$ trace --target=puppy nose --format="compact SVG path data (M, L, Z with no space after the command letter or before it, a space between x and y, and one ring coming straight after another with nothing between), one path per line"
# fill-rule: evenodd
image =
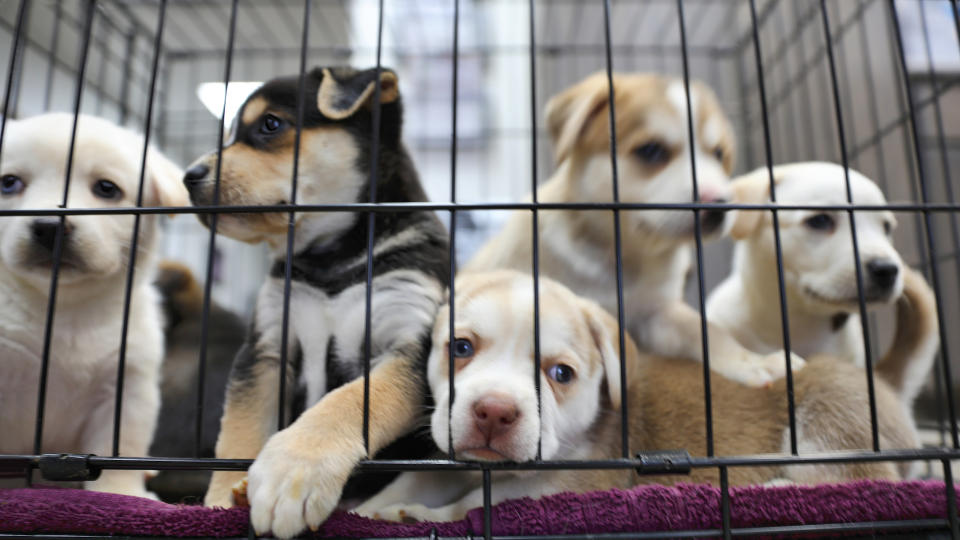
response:
M54 248L59 222L59 218L37 218L31 225L31 233L34 241L46 249L52 251ZM67 239L72 229L69 222L65 220L63 236L63 240Z
M891 288L895 282L899 272L899 267L894 261L887 259L874 259L865 264L873 283L882 288Z
M188 169L185 173L183 181L186 186L190 187L200 183L201 181L205 179L209 172L209 167L204 164L199 164Z
M515 402L507 398L498 396L486 396L474 402L473 407L474 422L477 428L486 438L488 442L511 429L520 415Z
M718 229L724 220L726 209L709 209L701 212L701 226L704 232L710 233ZM721 204L729 202L724 198L718 198L711 200L701 197L701 202L705 202Z

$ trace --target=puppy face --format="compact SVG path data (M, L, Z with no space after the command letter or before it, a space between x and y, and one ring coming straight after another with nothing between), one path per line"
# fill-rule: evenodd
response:
M785 280L797 297L801 298L810 308L828 314L838 310L853 311L857 309L858 301L855 260L852 244L850 216L845 211L815 210L779 211L781 239ZM869 303L891 302L900 296L903 286L902 260L892 243L891 234L897 223L890 211L856 211L855 220L865 299ZM774 167L778 203L802 205L842 205L847 203L844 167L830 163L799 163ZM735 238L746 239L769 258L776 257L771 213L739 211L732 213L731 233ZM738 201L756 203L769 202L769 174L766 167L735 180ZM883 194L871 180L854 170L850 170L850 187L854 204L877 205L887 204Z
M583 445L583 438L599 415L619 407L619 359L612 336L616 335L616 322L593 303L580 299L558 283L543 278L540 282L540 337L541 371L536 374L542 388L539 416L534 381L533 283L530 277L510 270L464 275L457 280L453 344L455 373L455 396L451 412L448 383L449 356L448 307L439 312L433 335L434 346L428 362L428 379L437 405L430 420L433 438L441 449L448 448L448 411L454 450L458 456L469 459L525 461L536 458L538 438L542 438L542 458L572 457Z
M693 178L691 171L691 151L695 156L699 202L724 202L730 198L729 175L734 165L734 140L730 123L722 112L712 91L698 81L690 83L690 100L694 129L694 144L688 140L687 97L683 80L645 74L614 76L614 85L620 200L624 202L687 203L694 201ZM583 168L582 182L575 186L570 198L577 201L612 201L612 168L610 164L609 94L606 74L599 72L552 99L547 106L547 124L556 146L557 162L569 160ZM689 237L695 228L692 212L648 210L628 212L627 224L631 229L668 238ZM718 231L724 217L721 211L702 212L702 229L707 233Z
M53 113L16 121L8 121L0 164L0 209L56 209L62 201L73 118L71 114ZM71 172L67 207L72 208L132 207L136 205L144 140L138 135L99 118L80 115ZM128 260L134 217L129 215L66 216L62 245L60 282L66 284L115 276L125 268ZM0 218L0 261L6 269L41 287L48 285L55 241L60 218L54 217L21 216ZM150 148L147 158L143 203L147 206L182 206L188 203L186 192L179 180L183 172L158 152ZM154 220L146 215L142 220L139 248L149 253Z
M299 150L298 181L296 199L299 204L340 204L366 200L370 163L371 119L370 110L375 94L375 71L356 71L346 68L317 68L305 77L303 102L304 112ZM219 199L220 205L268 205L285 204L291 201L298 100L299 76L272 79L251 95L240 109L223 148L220 169ZM287 213L233 213L218 216L218 231L239 240L255 243L287 233ZM194 205L214 204L217 152L213 151L196 160L187 171L184 181ZM352 223L351 213L321 212L296 214L297 228L310 227L317 234L333 234ZM397 80L393 71L381 70L380 79L383 126L392 126L399 122ZM385 127L380 139L382 145L398 145L399 134L391 133ZM200 215L201 221L209 225L209 215Z

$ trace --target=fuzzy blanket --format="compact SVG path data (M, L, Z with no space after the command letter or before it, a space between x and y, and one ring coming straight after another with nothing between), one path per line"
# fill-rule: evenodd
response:
M186 505L173 505L135 497L58 488L0 489L0 532L17 533L133 535L184 537L244 537L248 531L248 512L246 508L215 509ZM561 494L536 500L522 499L503 502L492 509L492 530L494 535L529 535L616 532L665 531L717 529L721 525L719 489L705 485L652 486L579 494ZM863 481L836 485L731 488L731 523L734 528L767 526L945 518L947 514L945 485L939 481L902 482ZM483 532L483 510L475 509L461 522L401 524L370 520L350 513L334 513L315 535L321 537L393 537L428 536L434 528L440 536L461 536Z

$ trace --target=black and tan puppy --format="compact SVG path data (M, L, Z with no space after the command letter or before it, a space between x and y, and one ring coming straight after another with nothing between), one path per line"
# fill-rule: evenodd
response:
M300 212L296 214L289 321L290 399L282 405L294 413L306 409L292 425L277 433L279 373L288 213L220 214L217 231L246 242L268 242L276 262L260 293L247 343L236 358L227 391L216 455L222 458L257 458L249 472L249 497L254 528L287 538L322 522L337 503L351 470L366 454L362 429L364 344L368 230L367 214L356 212ZM430 348L430 329L448 280L449 259L446 231L433 213L428 211L376 212L373 237L369 451L374 454L413 429L426 410L425 358ZM410 157L401 142L401 107L396 75L390 69L358 71L347 68L316 68L306 76L296 202L306 204L369 202L370 179L375 178L377 202L414 202L426 199ZM270 80L245 101L221 155L220 203L227 205L281 204L290 200L299 76ZM195 205L213 203L216 151L196 161L183 178ZM216 472L204 501L209 505L230 506L231 488L244 473ZM374 112L378 96L381 113L377 167L371 175Z

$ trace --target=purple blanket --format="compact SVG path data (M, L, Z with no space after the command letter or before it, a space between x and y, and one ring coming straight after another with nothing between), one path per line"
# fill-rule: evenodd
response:
M58 488L0 489L0 532L35 533L67 533L219 537L247 535L247 509L213 509L197 506L173 505L135 497ZM706 485L679 485L675 487L642 486L627 490L612 490L581 494L561 494L537 500L525 499L506 501L492 508L492 534L507 535L696 530L720 528L720 490ZM904 482L863 481L838 485L731 488L731 523L734 528L744 527L853 522L880 520L907 520L946 517L945 485L937 480ZM440 536L463 536L470 533L482 533L482 510L476 508L462 522L401 524L373 521L350 513L335 513L315 535L322 537L397 537L429 535L434 526Z

